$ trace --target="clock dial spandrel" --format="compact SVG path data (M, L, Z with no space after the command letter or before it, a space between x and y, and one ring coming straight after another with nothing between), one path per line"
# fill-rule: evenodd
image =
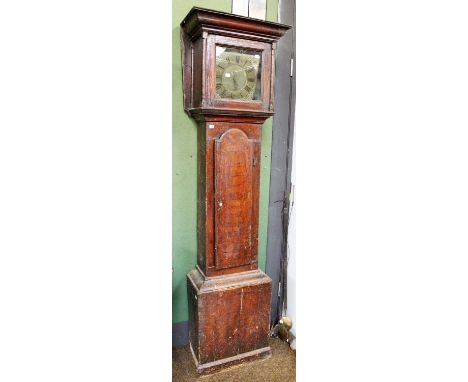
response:
M244 100L248 101L261 99L261 51L246 50L235 48L216 46L216 98L240 100Z

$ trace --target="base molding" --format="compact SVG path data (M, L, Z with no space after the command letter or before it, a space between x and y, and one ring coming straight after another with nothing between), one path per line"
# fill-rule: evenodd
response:
M197 372L200 374L205 375L217 372L225 369L231 367L239 365L246 362L250 362L256 360L267 359L271 357L271 348L267 347L240 354L230 357L210 362L203 364L199 364L192 347L192 344L190 344L190 350L196 366Z

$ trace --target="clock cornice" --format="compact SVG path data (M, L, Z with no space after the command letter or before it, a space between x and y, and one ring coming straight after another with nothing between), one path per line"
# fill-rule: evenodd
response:
M244 38L249 38L255 40L269 42L275 42L281 38L291 27L288 25L257 19L247 17L223 12L215 11L199 7L193 7L181 23L182 30L190 36L191 40L195 40L204 32L228 36L237 37L241 35Z

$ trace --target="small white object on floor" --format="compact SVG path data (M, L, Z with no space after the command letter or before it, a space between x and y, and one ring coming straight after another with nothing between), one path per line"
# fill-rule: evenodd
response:
M290 344L290 348L294 350L296 350L296 339L294 338Z

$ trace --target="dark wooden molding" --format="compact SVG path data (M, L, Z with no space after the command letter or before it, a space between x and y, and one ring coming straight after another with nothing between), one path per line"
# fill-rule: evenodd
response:
M250 123L263 124L266 119L272 116L275 112L267 111L237 110L227 109L222 110L218 109L204 108L200 108L191 110L192 117L201 122L211 121L216 122L241 122Z
M229 288L238 284L238 283L242 283L247 286L265 283L268 283L272 280L264 273L257 269L252 271L220 276L214 277L207 277L201 272L199 268L197 268L190 272L188 277L193 286L197 291L199 293L206 293L215 290L220 290Z
M220 35L246 38L247 37L254 40L270 42L276 41L283 36L290 27L286 25L273 22L236 15L230 13L220 12L198 7L193 7L180 25L189 36L193 40L199 37L203 32L216 33Z

